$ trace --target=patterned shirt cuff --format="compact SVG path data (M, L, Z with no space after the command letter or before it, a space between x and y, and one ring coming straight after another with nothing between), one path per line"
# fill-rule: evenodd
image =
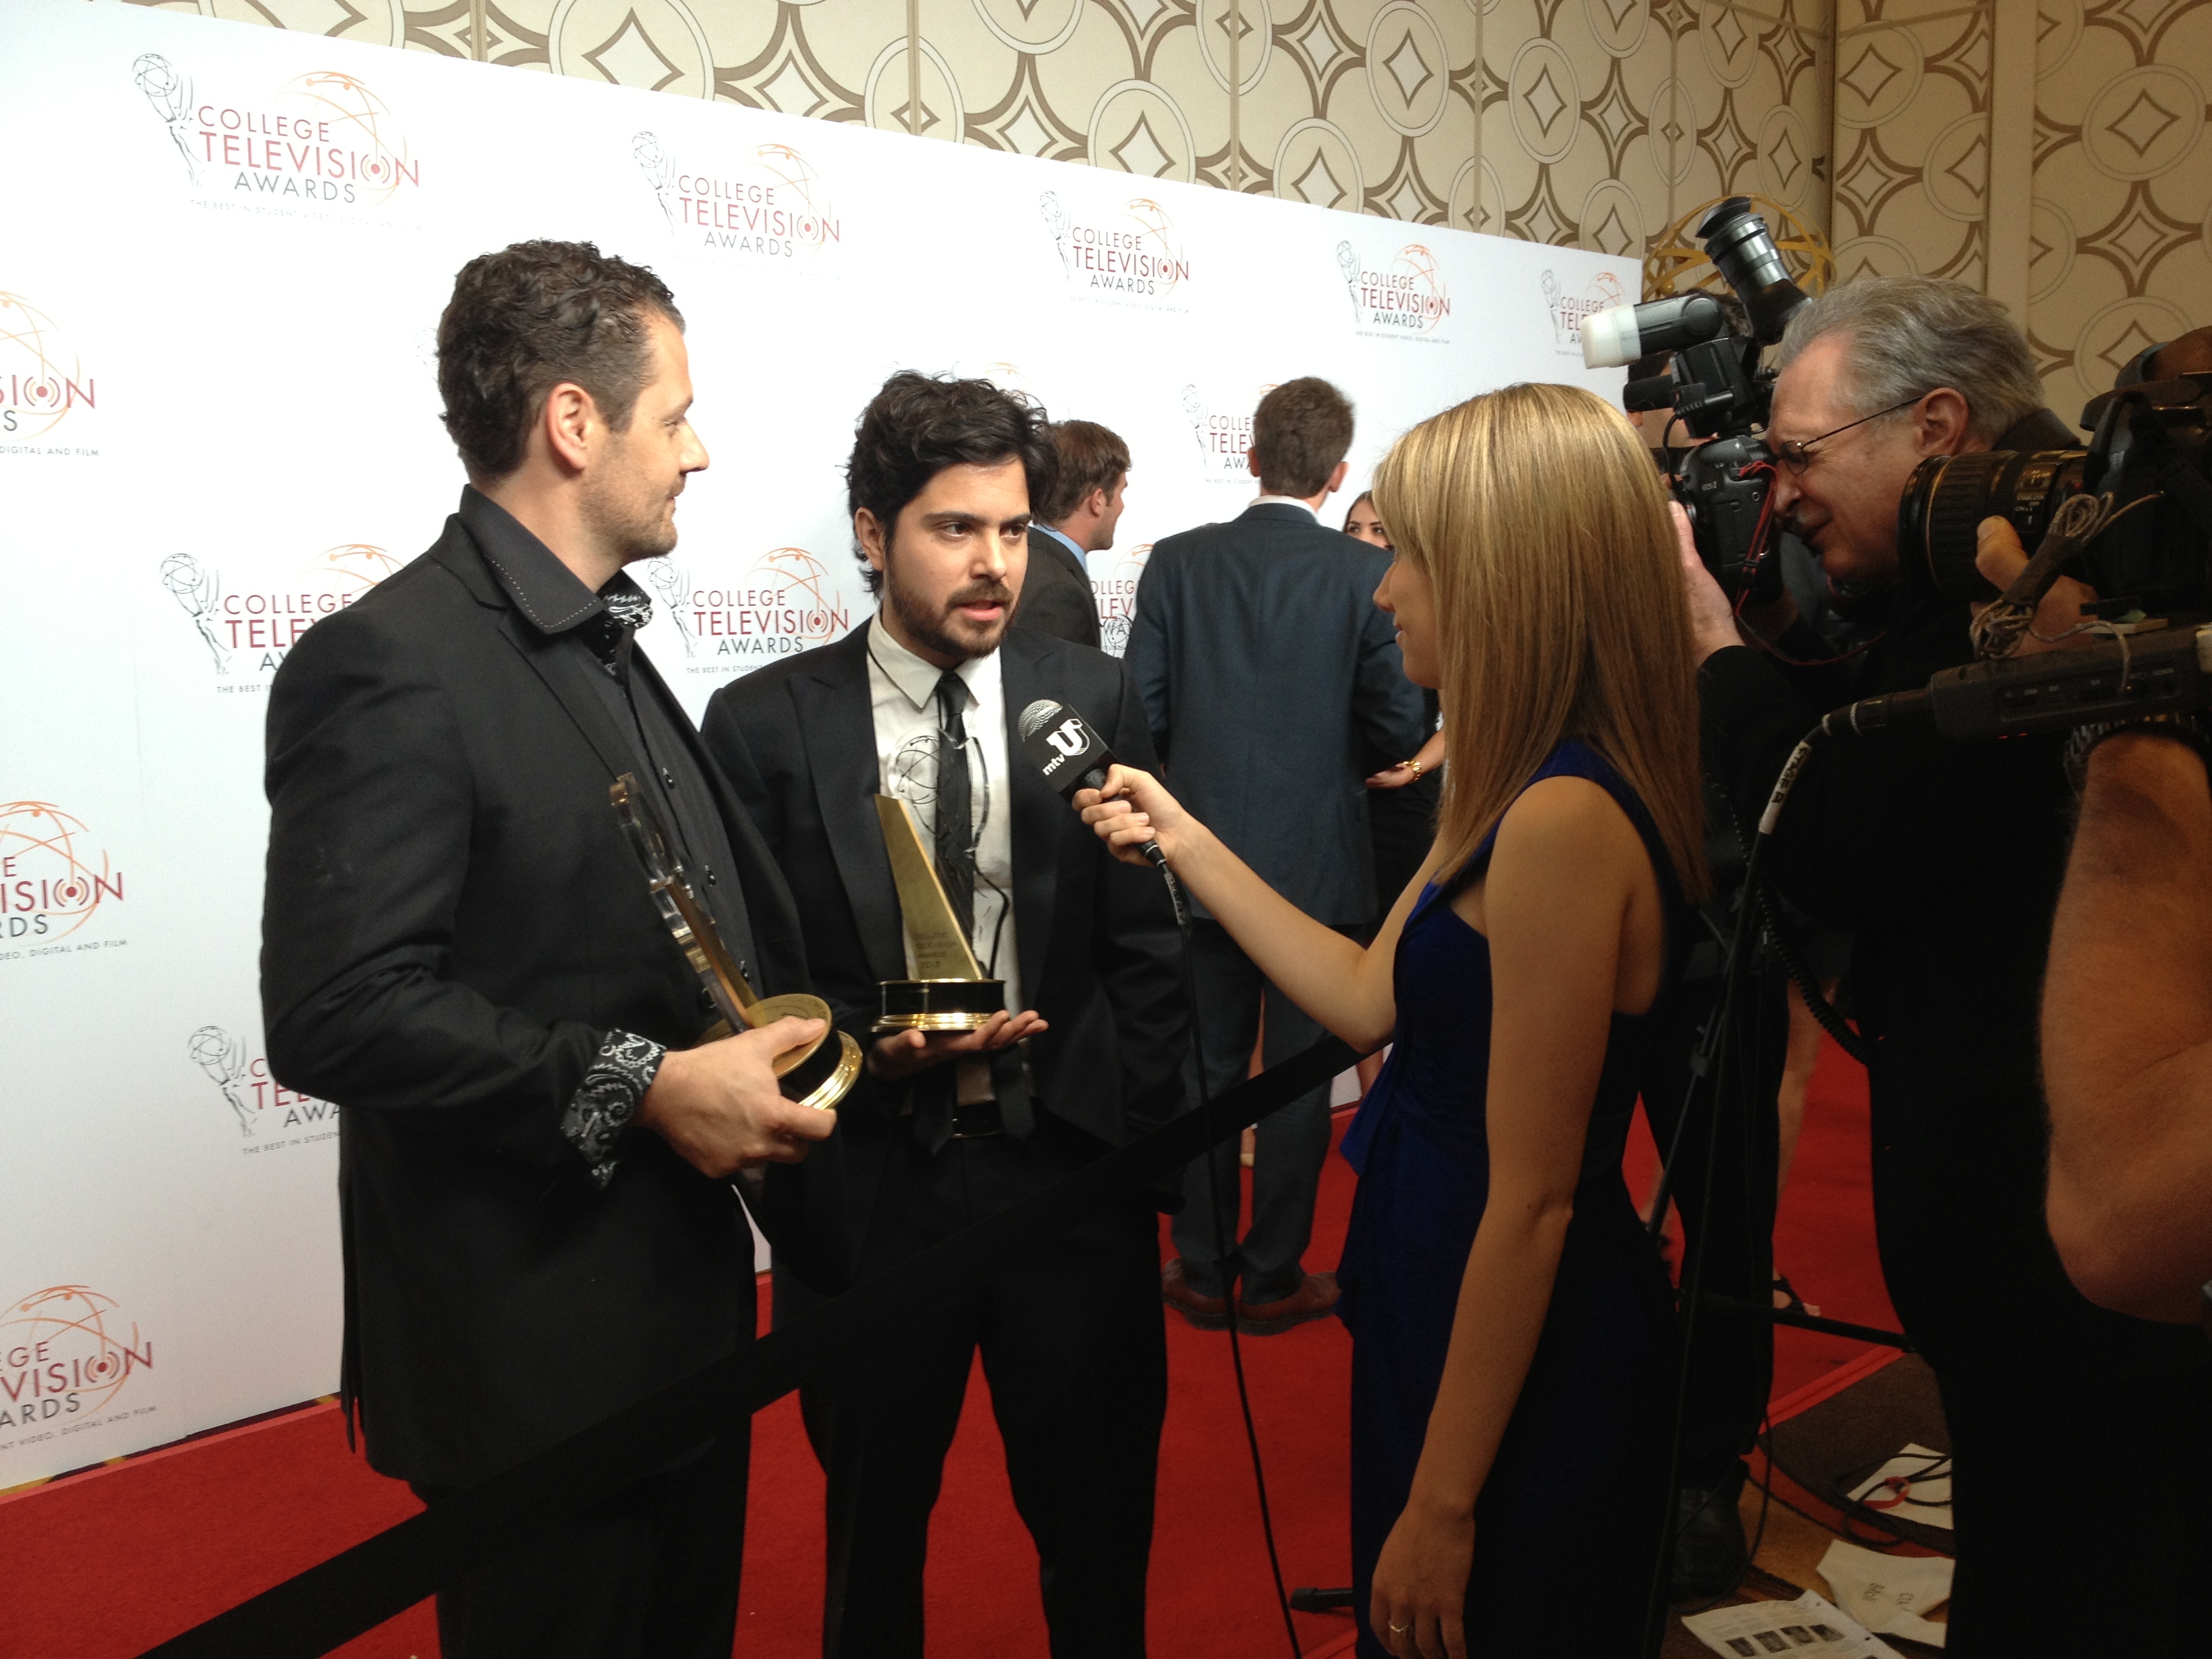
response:
M666 1052L665 1046L626 1031L611 1030L563 1113L561 1132L584 1158L590 1180L602 1190L611 1183L619 1162L615 1152L622 1134L632 1122Z

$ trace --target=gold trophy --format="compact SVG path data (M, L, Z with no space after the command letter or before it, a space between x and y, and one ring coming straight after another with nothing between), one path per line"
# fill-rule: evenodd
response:
M710 915L698 899L682 862L675 857L654 809L631 774L623 774L610 788L611 803L645 870L652 895L661 915L721 1017L702 1036L702 1042L765 1025L787 1016L820 1019L827 1029L812 1044L784 1051L774 1062L781 1093L797 1103L817 1109L833 1109L854 1085L861 1070L862 1056L854 1038L835 1025L826 1002L808 994L788 994L763 999L757 997L730 955Z
M1004 981L984 976L945 895L908 804L900 798L878 793L875 799L918 978L883 982L876 1031L969 1032L981 1028L1006 1007Z

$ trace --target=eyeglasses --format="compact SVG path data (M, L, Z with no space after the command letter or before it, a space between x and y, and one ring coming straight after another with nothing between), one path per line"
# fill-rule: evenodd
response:
M1802 475L1814 458L1814 447L1860 426L1911 407L1920 401L1920 396L1915 396L1888 408L1855 420L1808 440L1786 441L1771 446L1777 459L1790 468L1794 474Z

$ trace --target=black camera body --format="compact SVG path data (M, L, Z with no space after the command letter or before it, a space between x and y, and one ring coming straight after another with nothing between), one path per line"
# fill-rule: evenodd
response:
M2151 616L2212 613L2212 374L2134 386L2100 395L2084 409L2081 424L2094 434L2087 447L2029 452L1988 452L1928 458L1915 469L1899 505L1898 544L1907 580L1922 589L1966 601L1994 599L1997 592L1974 568L1978 526L1985 516L2006 517L2033 554L2062 503L2078 495L2111 496L2111 515L2068 574L2088 583L2115 615L2132 609Z
M1773 459L1761 435L1769 414L1774 374L1759 367L1764 348L1779 340L1790 317L1808 298L1790 276L1767 226L1744 197L1720 203L1697 229L1705 252L1742 304L1749 336L1737 335L1719 301L1700 291L1595 314L1582 324L1584 361L1591 368L1621 366L1665 350L1674 354L1668 374L1627 383L1623 401L1632 411L1669 407L1700 443L1683 455L1673 491L1688 515L1701 559L1732 596L1759 575L1775 580L1779 568L1767 556Z

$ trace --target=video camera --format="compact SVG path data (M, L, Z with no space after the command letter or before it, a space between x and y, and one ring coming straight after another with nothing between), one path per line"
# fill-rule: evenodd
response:
M1721 202L1697 228L1705 252L1741 303L1750 333L1736 335L1719 299L1701 291L1597 313L1583 320L1581 334L1586 367L1621 367L1666 350L1674 353L1668 374L1628 381L1623 403L1632 412L1669 407L1701 443L1684 455L1672 488L1691 521L1699 556L1732 599L1757 577L1778 581L1778 565L1767 558L1773 459L1761 435L1769 415L1774 373L1759 367L1762 349L1779 340L1789 319L1808 298L1790 277L1768 227L1745 197Z

